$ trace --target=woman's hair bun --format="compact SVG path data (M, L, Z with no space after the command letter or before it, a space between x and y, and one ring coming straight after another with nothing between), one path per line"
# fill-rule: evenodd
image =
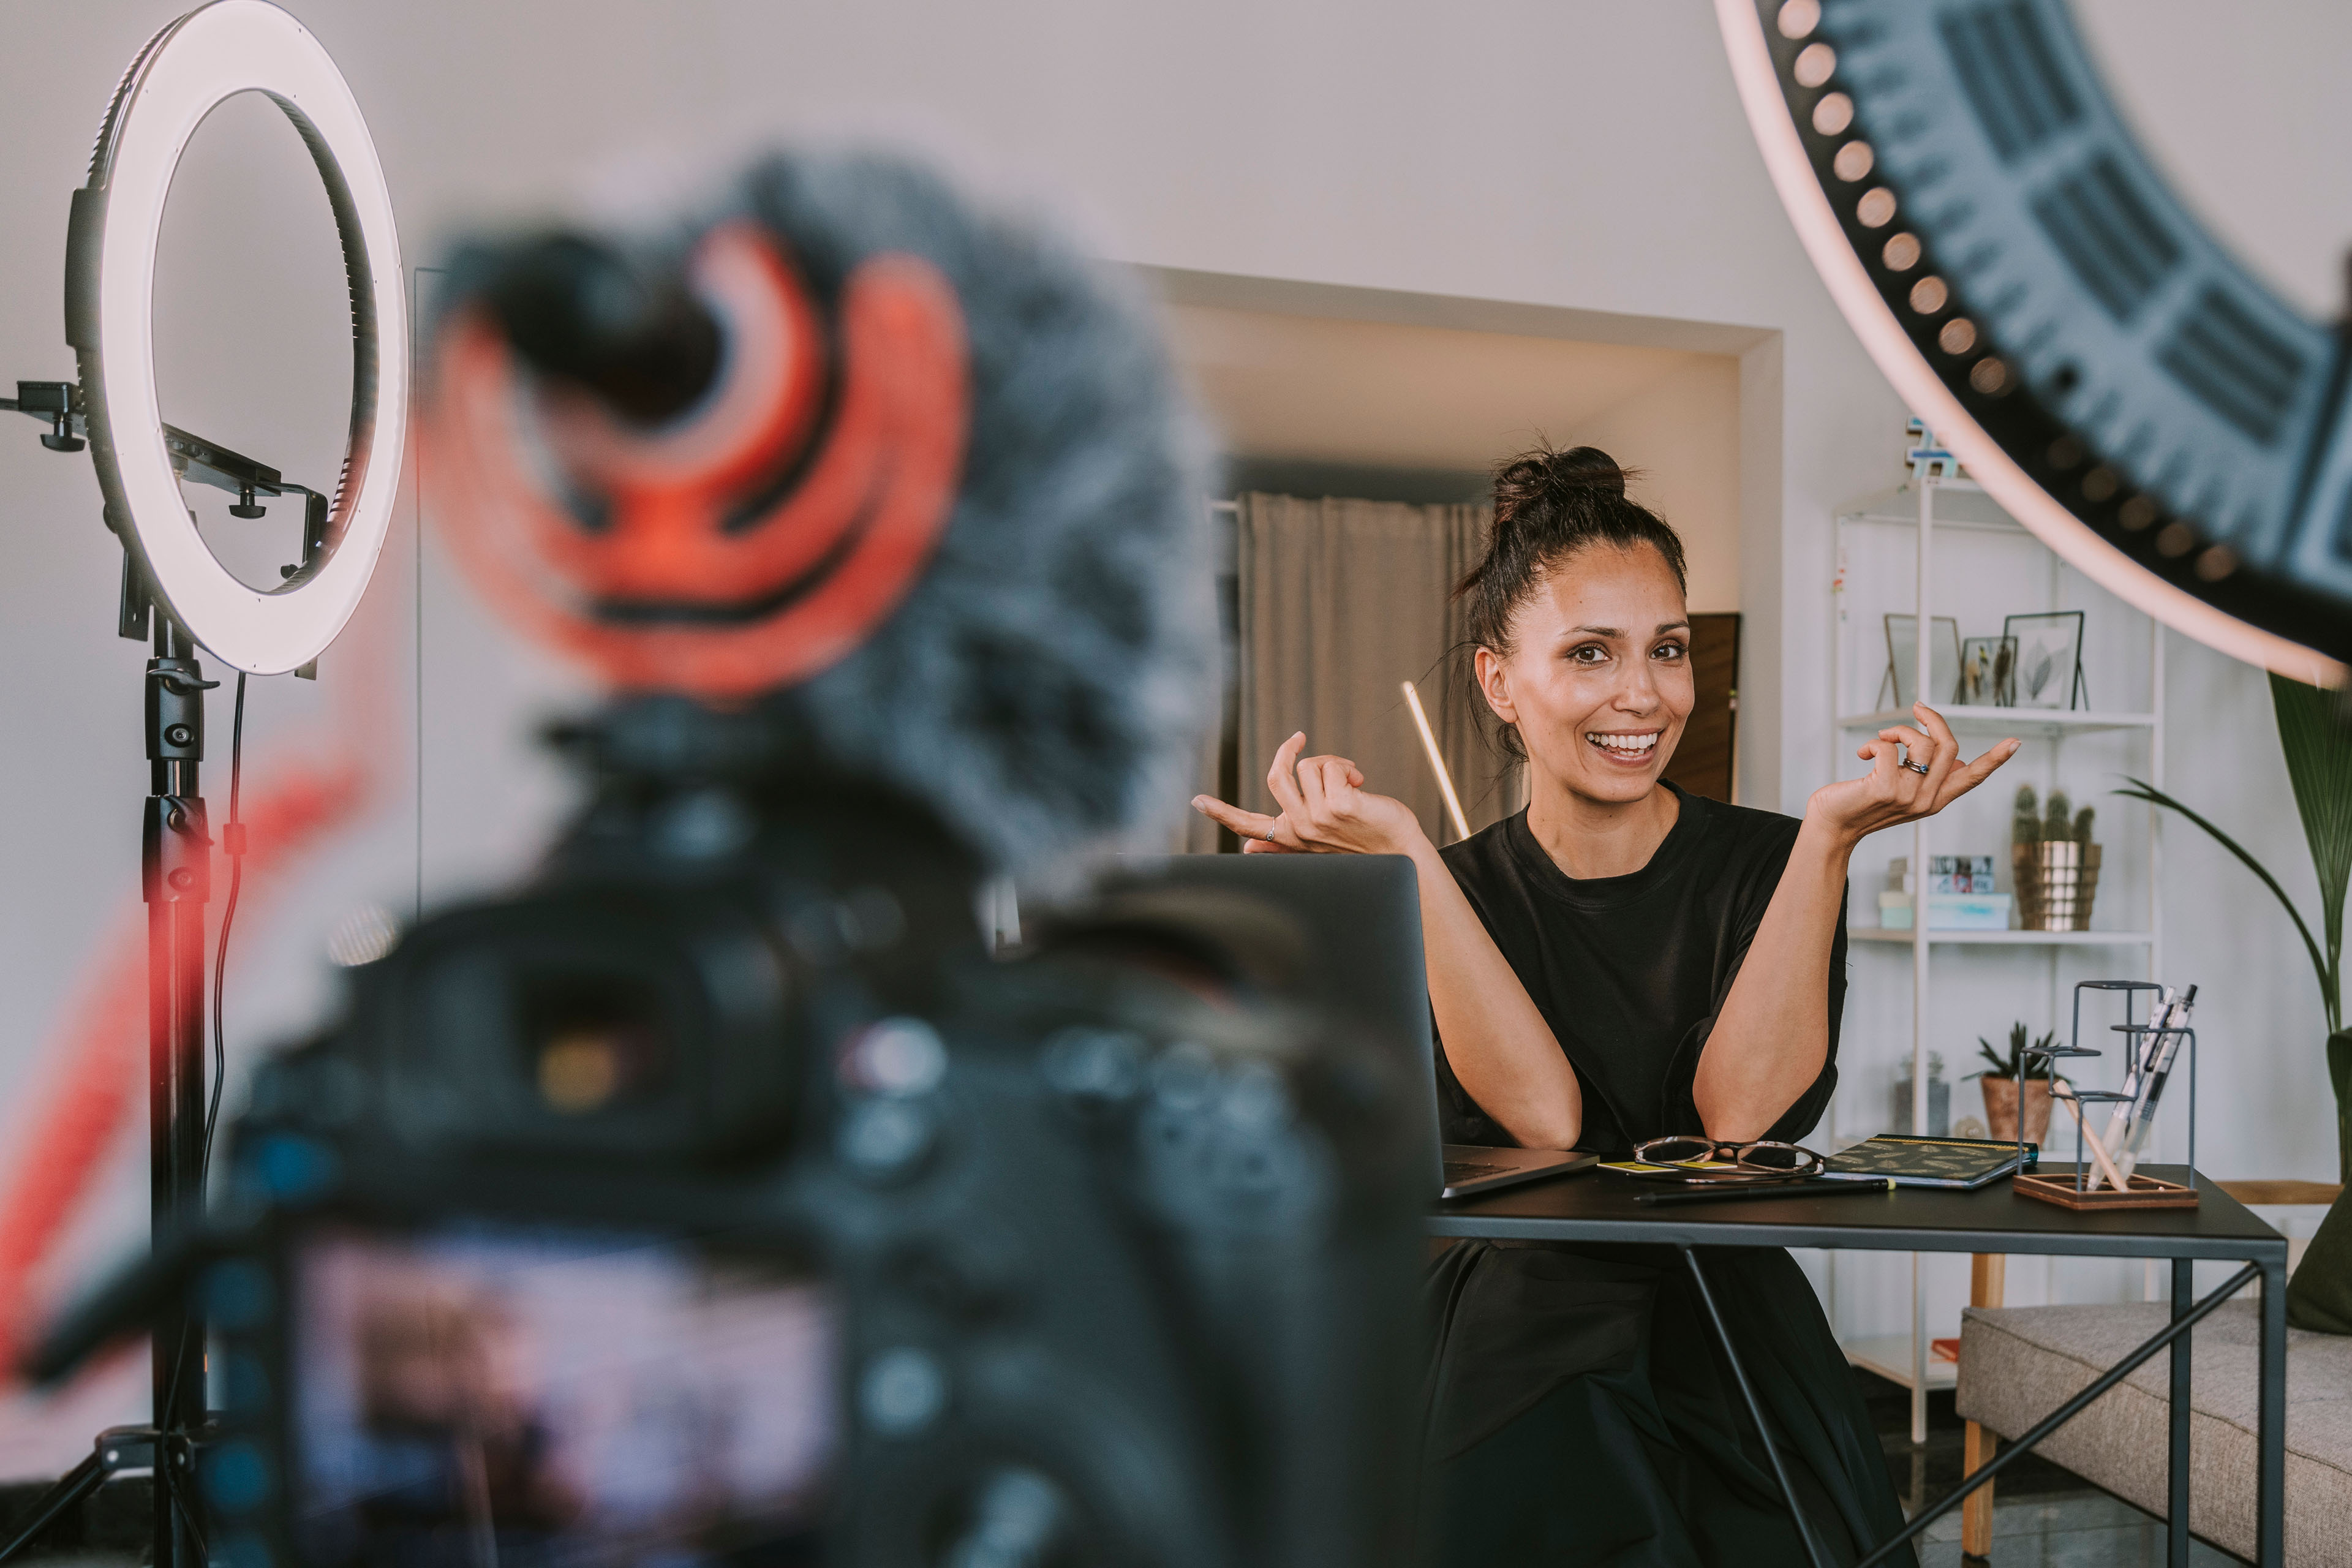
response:
M1625 470L1600 447L1570 447L1564 452L1540 447L1535 451L1524 451L1498 468L1493 478L1496 511L1514 512L1530 501L1546 498L1566 500L1572 496L1625 496Z
M1546 502L1573 504L1577 499L1597 495L1623 499L1629 472L1606 452L1592 447L1579 447L1560 452L1544 448L1523 454L1505 463L1496 473L1494 489L1497 516L1507 521L1524 510Z
M1548 462L1558 483L1591 488L1622 498L1626 492L1627 471L1607 452L1587 445L1552 455Z

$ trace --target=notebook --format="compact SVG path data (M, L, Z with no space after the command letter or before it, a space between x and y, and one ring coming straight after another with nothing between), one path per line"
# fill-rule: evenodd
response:
M2019 1148L2015 1142L1884 1133L1850 1147L1829 1159L1822 1176L1827 1179L1891 1179L1900 1185L1973 1190L2016 1172ZM2025 1145L2025 1163L2032 1170L2038 1157L2037 1145Z

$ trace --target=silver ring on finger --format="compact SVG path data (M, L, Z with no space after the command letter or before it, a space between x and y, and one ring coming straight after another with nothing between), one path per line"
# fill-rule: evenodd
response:
M1906 760L1901 763L1902 766L1923 776L1930 774L1931 769L1928 765L1914 761Z

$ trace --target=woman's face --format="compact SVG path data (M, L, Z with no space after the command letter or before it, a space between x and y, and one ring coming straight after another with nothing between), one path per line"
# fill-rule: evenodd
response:
M1664 557L1652 546L1596 544L1580 549L1555 565L1513 616L1513 651L1503 658L1483 648L1476 657L1479 680L1495 712L1517 728L1531 766L1579 796L1618 805L1639 800L1651 791L1680 739L1695 701L1685 597Z

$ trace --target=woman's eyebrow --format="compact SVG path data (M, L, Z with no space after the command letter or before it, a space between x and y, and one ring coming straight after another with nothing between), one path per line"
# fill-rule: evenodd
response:
M1660 623L1656 628L1659 633L1679 629L1685 630L1689 629L1690 623L1685 619Z

